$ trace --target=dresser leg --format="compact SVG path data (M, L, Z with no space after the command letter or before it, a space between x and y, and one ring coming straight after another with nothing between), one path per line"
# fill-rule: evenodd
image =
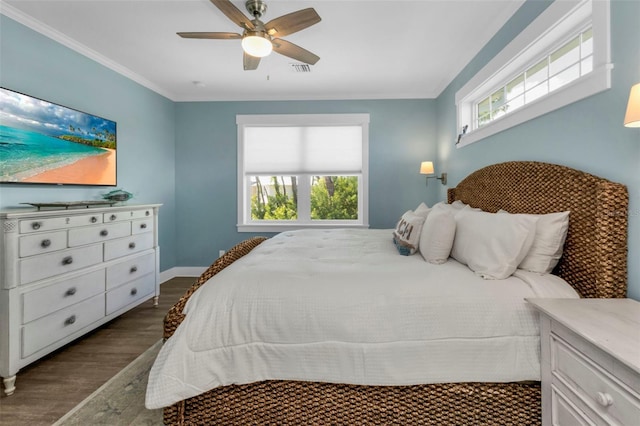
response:
M4 387L4 391L7 396L11 395L15 392L15 387L16 375L7 378L3 378Z
M159 296L154 296L153 299L153 305L154 307L158 307L159 300Z

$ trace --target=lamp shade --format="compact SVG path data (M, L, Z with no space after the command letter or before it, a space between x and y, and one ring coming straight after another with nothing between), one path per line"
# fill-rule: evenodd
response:
M624 123L625 127L633 127L637 128L640 127L640 83L639 83L632 86L629 97Z
M434 169L433 162L429 161L425 161L421 163L420 172L420 174L424 174L426 175L430 174L434 174Z
M248 35L243 38L241 43L244 51L248 54L255 57L263 57L268 56L271 52L273 48L271 41L267 37L264 33L256 32L251 35Z

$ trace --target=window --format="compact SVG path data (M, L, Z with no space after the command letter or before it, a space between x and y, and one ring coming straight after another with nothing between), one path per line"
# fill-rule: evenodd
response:
M609 88L610 82L609 11L609 0L568 0L553 3L462 88L456 94L459 128L467 127L471 130L462 137L458 147L469 144Z
M368 132L369 114L319 114L315 115L238 115L238 231L278 231L305 227L368 226Z

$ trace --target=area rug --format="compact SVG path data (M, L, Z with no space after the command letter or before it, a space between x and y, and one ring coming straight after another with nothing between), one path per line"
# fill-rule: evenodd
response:
M149 371L162 345L162 341L159 341L151 347L68 413L57 421L53 426L84 425L107 425L111 426L122 425L162 425L162 409L148 410L144 407L144 401Z

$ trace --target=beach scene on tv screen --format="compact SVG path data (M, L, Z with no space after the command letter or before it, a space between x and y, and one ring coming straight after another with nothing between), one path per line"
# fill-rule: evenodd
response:
M62 184L107 185L116 185L116 122L109 120L6 89L0 87L0 182Z

